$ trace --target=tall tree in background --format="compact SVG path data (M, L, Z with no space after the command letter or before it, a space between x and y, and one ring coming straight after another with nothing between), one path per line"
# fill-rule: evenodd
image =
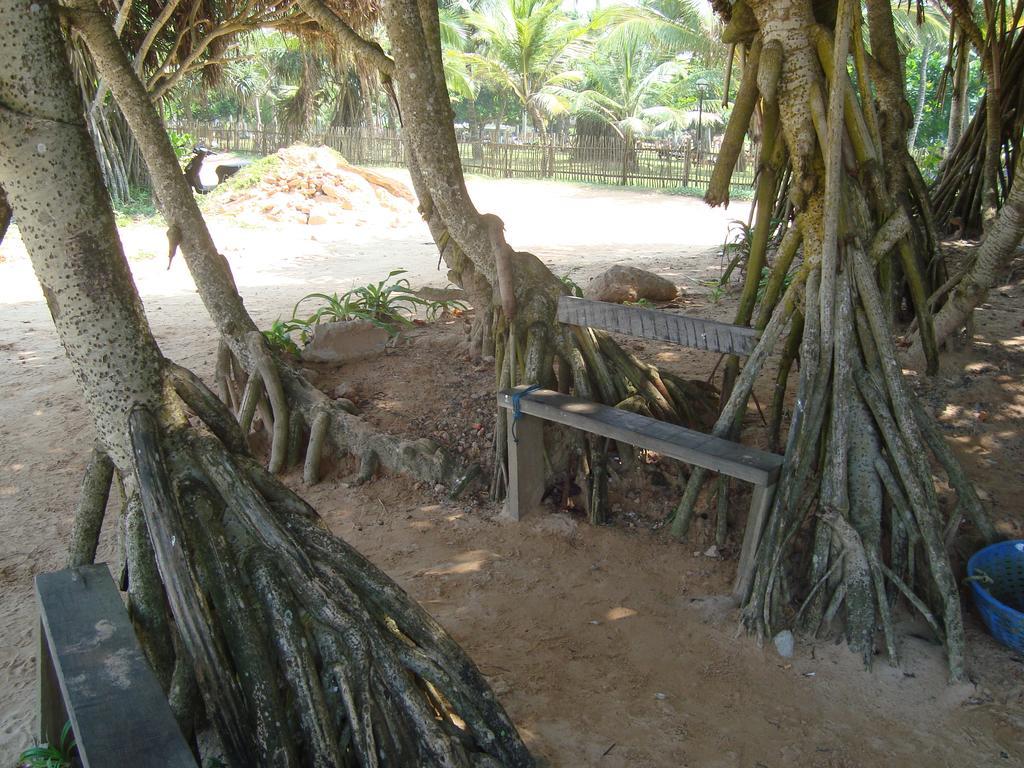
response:
M467 53L464 57L473 64L478 76L492 83L495 88L512 92L524 111L524 122L527 115L542 136L546 134L549 118L567 111L568 105L557 88L582 80L576 59L583 51L591 27L565 14L560 0L496 0L466 15L466 21L475 31L475 36L479 43L477 52Z
M947 20L937 8L921 4L912 9L897 1L894 5L894 20L898 38L907 59L914 57L917 61L917 87L913 93L913 121L908 137L908 149L913 150L917 142L917 135L924 115L928 86L928 69L930 56L942 47L949 37L950 26Z
M315 512L250 458L234 415L190 372L164 359L151 334L121 248L51 6L2 0L0 14L0 183L10 194L24 240L59 335L92 416L102 450L121 477L127 493L125 536L132 611L145 649L187 734L197 713L196 687L231 766L532 765L530 756L478 670L440 626L392 581L326 529ZM106 488L82 503L72 564L91 561L106 500ZM255 330L249 340L257 357L262 342ZM91 469L111 480L102 460ZM189 411L200 425L190 426Z

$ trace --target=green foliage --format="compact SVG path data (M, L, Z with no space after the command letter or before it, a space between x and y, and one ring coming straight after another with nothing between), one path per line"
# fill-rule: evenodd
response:
M707 189L693 186L676 186L667 188L663 191L671 195L698 198L702 200ZM730 200L735 200L748 201L753 199L754 195L754 190L748 187L738 187L732 186L730 189Z
M653 308L657 305L645 298L641 298L636 301L626 301L622 302L624 305L645 308Z
M355 288L343 294L311 293L300 299L294 307L292 317L289 321L276 320L269 330L264 331L265 336L272 345L293 354L299 354L299 347L291 336L296 333L302 344L308 344L315 326L323 322L358 320L367 321L384 330L391 336L396 336L402 328L412 325L415 312L422 310L429 321L456 310L465 311L467 305L457 300L427 300L416 295L406 278L393 279L408 272L400 268L392 271L382 280ZM300 314L300 308L312 300L319 300L319 304L310 315Z
M305 324L294 321L283 321L278 319L273 322L270 329L262 331L264 336L270 345L282 351L296 356L300 355L300 350L291 337L291 333L296 332L305 334L307 328Z
M281 167L281 159L275 153L254 160L249 164L244 166L235 174L216 186L212 192L204 197L204 203L206 199L213 200L233 192L250 188L258 184L269 175Z
M70 721L67 721L62 730L58 745L40 745L34 746L22 752L19 758L19 768L71 768L77 747L74 738Z
M944 158L945 148L944 142L940 142L915 150L913 154L925 182L930 184L936 180L939 168Z
M583 74L574 66L589 44L588 36L594 27L570 16L563 8L562 0L498 0L480 11L469 11L465 18L465 24L475 30L473 35L477 50L464 52L451 58L461 58L481 80L497 91L510 94L536 121L545 121L550 117L567 112L569 106L562 89L581 80Z
M120 202L112 201L115 215L115 220L118 226L125 226L158 216L154 197L150 190L136 188L131 190L128 199Z
M566 291L567 295L582 298L584 294L583 289L571 276L578 271L580 267L574 267L563 275L559 276L559 279L562 283Z
M722 258L729 260L719 280L719 285L726 286L735 268L741 264L745 264L749 257L753 241L754 228L740 220L732 220L729 225L727 238L722 249Z
M370 322L386 331L391 335L396 335L402 326L411 324L410 316L419 308L426 308L429 303L414 294L407 279L402 278L389 282L398 275L404 274L406 270L401 269L390 272L384 280L355 288L341 295L335 294L312 293L300 299L293 310L293 321L304 323L307 328L321 323L359 319ZM312 299L319 299L322 303L312 314L303 318L299 314L300 306Z
M168 136L171 144L177 157L180 161L188 157L192 152L195 146L195 138L190 134L183 132L179 132L172 129L168 131Z
M713 304L718 304L724 296L727 290L725 285L718 281L711 281L705 284L709 286L709 297Z

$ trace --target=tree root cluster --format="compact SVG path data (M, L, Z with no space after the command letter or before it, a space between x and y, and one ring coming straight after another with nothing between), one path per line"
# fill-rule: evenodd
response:
M183 397L199 413L212 424L221 424L217 434L226 433L225 421L234 422L246 436L253 427L257 413L270 439L269 470L275 473L302 463L304 483L311 486L320 480L324 451L329 447L339 454L351 454L359 460L358 480L363 483L371 478L378 467L434 485L441 484L451 489L464 488L473 467L465 467L431 439L410 440L378 431L359 416L356 406L344 397L333 400L312 385L290 364L269 351L261 333L249 332L246 347L253 371L251 375L225 342L220 345L215 377L220 397L209 403L195 395L200 385L194 376Z
M755 77L763 135L751 252L737 321L763 329L760 343L741 370L732 360L726 370L726 401L713 433L734 438L758 370L788 326L772 407L772 430L782 427L788 379L799 354L800 375L777 493L758 547L752 584L743 598L742 621L762 639L789 625L810 633L840 631L869 664L879 635L891 662L898 663L892 612L902 598L929 624L946 650L952 679L962 678L964 633L958 591L946 546L965 517L985 540L995 536L968 481L903 379L891 333L904 292L914 311L930 372L936 368L937 352L928 297L944 272L935 264L935 225L922 184L907 164L900 63L884 52L896 49L890 9L878 0L869 0L866 15L872 49L878 52L869 70L859 4L840 0L827 29L805 9L786 17L772 2L749 2L758 24L748 31L751 57L760 53L759 63L746 62L744 80ZM672 526L676 534L685 535L705 473L692 474ZM936 497L931 458L942 467L958 497L956 507L943 515ZM723 152L707 201L720 204L735 157ZM780 209L782 195L788 196L794 218L780 230L769 214ZM776 258L765 286L758 285L772 242ZM851 56L856 86L847 72ZM796 79L794 71L816 74ZM791 180L782 182L788 164Z
M532 759L480 671L434 619L383 573L325 527L316 512L246 453L244 432L228 408L190 372L168 362L167 378L184 403L202 420L201 428L163 426L149 411L137 407L128 420L138 477L124 506L120 530L130 609L140 640L186 735L192 736L204 715L215 729L231 766L532 766ZM113 473L108 459L97 453L87 470L71 563L92 562Z

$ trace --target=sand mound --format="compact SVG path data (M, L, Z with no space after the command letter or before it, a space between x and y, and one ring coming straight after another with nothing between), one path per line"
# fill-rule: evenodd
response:
M273 221L313 225L338 224L350 225L381 224L396 228L415 218L415 199L404 184L380 174L351 165L340 154L326 146L312 147L300 144L285 148L246 167L214 192L208 208L213 212L231 214L254 223Z

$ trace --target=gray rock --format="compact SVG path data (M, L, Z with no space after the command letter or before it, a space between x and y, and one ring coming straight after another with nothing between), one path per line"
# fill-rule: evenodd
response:
M783 630L773 638L773 642L779 655L785 658L792 658L795 648L795 639L792 632L788 630Z
M302 358L307 361L329 363L340 363L365 357L382 352L389 337L386 331L369 322L360 320L353 320L322 324L315 326L312 338L302 351Z
M677 297L678 291L677 286L670 281L649 271L629 266L615 265L591 280L584 292L586 298L601 301L620 303L628 301L633 302L643 299L658 302L670 301Z
M429 286L425 286L414 292L418 297L428 301L466 301L467 295L463 289L455 287L449 287L441 288Z

